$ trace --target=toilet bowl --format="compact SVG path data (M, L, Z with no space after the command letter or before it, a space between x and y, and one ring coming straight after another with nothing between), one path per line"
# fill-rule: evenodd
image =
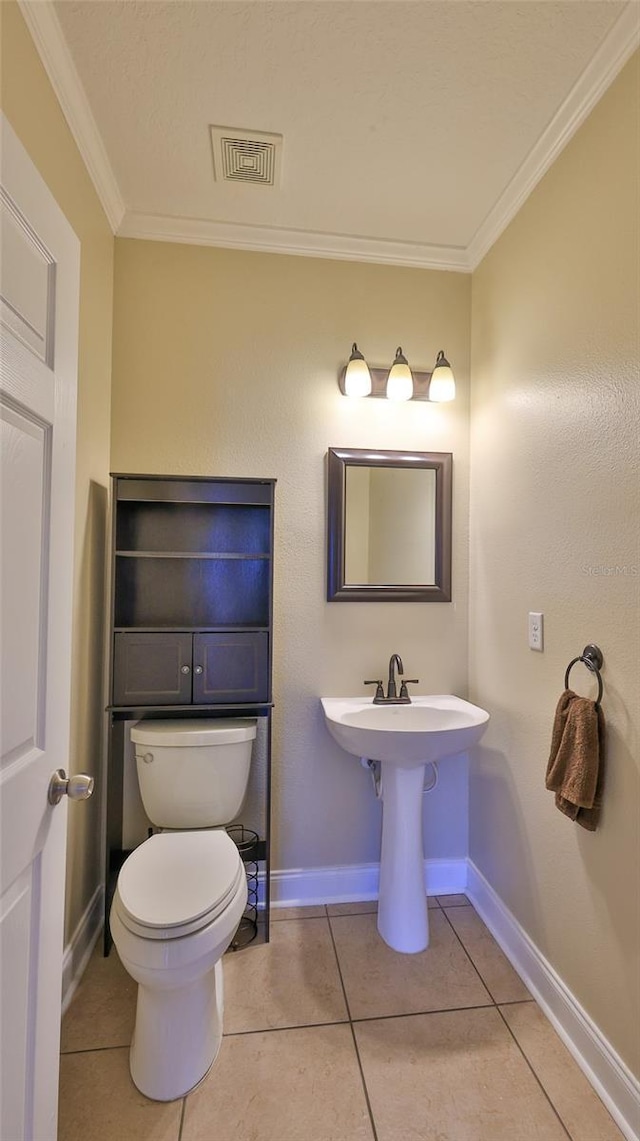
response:
M136 1020L130 1055L130 1072L137 1089L153 1100L167 1101L183 1096L205 1076L214 1061L221 1043L223 1002L221 958L234 936L247 902L247 884L243 865L235 844L223 830L162 832L150 837L127 858L120 872L110 914L111 933L123 966L138 984Z

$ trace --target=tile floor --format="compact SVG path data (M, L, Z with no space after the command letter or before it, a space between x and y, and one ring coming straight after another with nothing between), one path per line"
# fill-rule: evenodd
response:
M165 1104L148 1101L132 1085L128 1071L128 1048L135 1011L135 986L121 967L114 949L106 961L98 947L63 1022L59 1141L568 1141L621 1141L622 1135L464 895L430 898L431 946L419 955L393 953L377 935L373 902L275 910L271 943L225 956L225 1037L215 1066L198 1088L182 1100Z

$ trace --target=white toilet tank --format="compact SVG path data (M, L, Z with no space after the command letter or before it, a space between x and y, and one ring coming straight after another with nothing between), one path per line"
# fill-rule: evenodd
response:
M134 744L140 793L147 816L158 827L177 829L193 829L220 826L232 821L241 809L248 783L253 740L256 736L256 719L226 719L152 720L140 721L131 729L131 739Z

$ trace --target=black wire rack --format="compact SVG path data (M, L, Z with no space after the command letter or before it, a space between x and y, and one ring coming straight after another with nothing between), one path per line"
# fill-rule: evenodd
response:
M232 825L226 828L227 833L236 845L244 865L247 882L248 895L246 907L235 935L230 945L230 950L236 951L245 947L255 939L258 931L259 838L258 834L242 825Z

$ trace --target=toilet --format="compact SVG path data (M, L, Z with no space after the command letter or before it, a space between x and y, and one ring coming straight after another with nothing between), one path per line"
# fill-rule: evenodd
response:
M196 719L177 721L140 721L131 729L141 796L147 816L160 830L133 851L120 870L110 913L111 934L123 966L138 984L136 1019L130 1054L130 1072L135 1085L147 1097L164 1102L184 1096L206 1075L217 1055L222 1037L223 995L222 957L232 940L247 904L246 874L237 848L222 826L237 817L246 794L256 729L256 719Z

